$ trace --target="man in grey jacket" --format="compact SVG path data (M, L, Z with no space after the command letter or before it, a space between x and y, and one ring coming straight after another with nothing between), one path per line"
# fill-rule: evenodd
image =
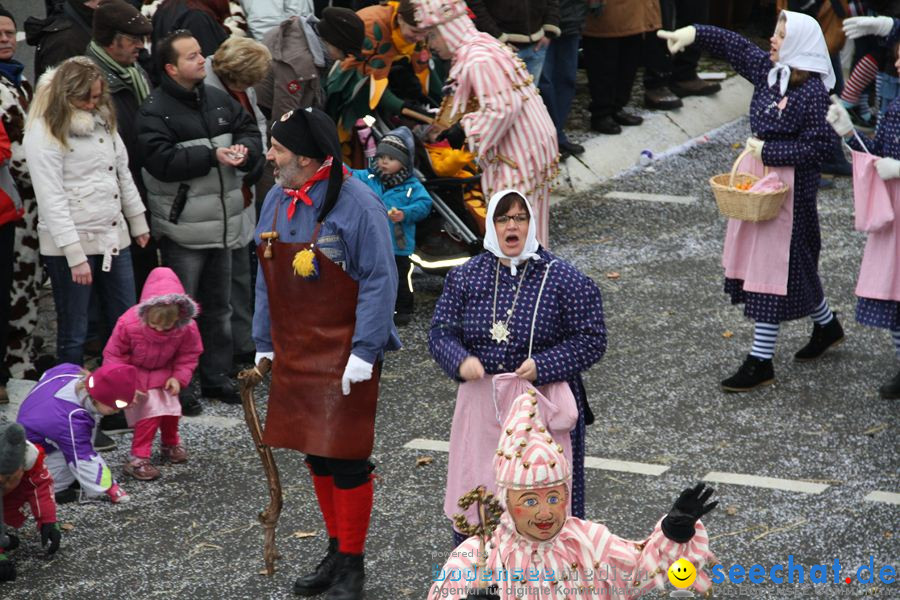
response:
M255 121L227 92L204 85L206 60L197 41L189 32L179 31L161 41L156 52L162 74L161 85L152 92L140 109L137 122L138 140L143 154L143 173L151 216L151 230L159 242L164 264L173 269L181 280L187 293L198 300L202 308L198 322L204 347L198 369L202 395L233 403L240 401L234 385L227 376L232 361L231 312L230 302L231 250L239 247L244 201L241 189L242 177L237 171L250 171L262 158L262 138ZM193 386L181 392L189 398L197 389Z

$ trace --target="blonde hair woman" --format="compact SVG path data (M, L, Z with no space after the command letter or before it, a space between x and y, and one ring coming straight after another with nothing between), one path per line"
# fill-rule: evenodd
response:
M104 75L88 57L73 57L42 76L26 124L24 147L38 205L40 254L51 279L57 314L57 360L82 365L84 342L87 334L88 308L93 286L97 286L110 330L122 313L135 303L134 279L128 245L132 236L141 247L147 244L149 231L140 197L130 174L126 149L115 128L115 117Z

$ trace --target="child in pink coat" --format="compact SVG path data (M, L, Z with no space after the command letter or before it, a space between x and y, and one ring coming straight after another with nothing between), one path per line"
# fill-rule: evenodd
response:
M160 476L160 471L150 463L150 456L157 429L161 432L162 458L173 464L187 462L187 454L179 438L178 429L181 407L178 397L181 388L189 384L203 348L195 318L199 311L197 304L185 291L176 274L170 268L158 267L151 272L143 288L140 301L119 318L103 353L105 363L127 363L138 369L137 390L147 391L147 398L133 404L125 410L127 421L134 429L130 462L125 465L125 472L138 480L154 480Z

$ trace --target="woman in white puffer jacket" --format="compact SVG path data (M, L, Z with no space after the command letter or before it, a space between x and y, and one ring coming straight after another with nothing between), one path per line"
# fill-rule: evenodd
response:
M126 149L116 130L114 111L103 74L90 59L75 56L42 77L26 121L24 147L38 205L40 254L51 279L57 315L57 360L81 365L88 324L88 309L94 285L110 330L121 314L136 302L133 271L129 250L130 236L142 247L149 240L149 229L144 214L145 210L129 170Z

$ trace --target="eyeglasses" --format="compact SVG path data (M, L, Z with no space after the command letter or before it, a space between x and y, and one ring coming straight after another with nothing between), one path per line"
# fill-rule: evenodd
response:
M528 214L521 213L514 215L503 215L495 217L494 220L495 224L506 225L510 220L514 220L518 224L522 225L528 222L530 218Z

